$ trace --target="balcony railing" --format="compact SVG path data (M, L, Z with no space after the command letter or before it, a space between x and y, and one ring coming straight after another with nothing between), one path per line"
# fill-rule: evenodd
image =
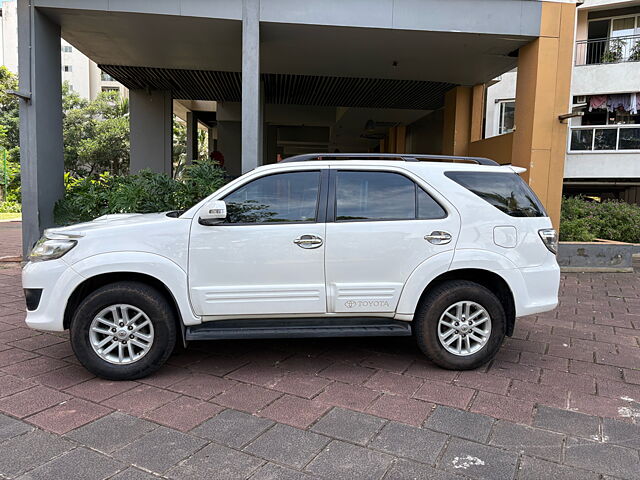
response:
M582 40L576 42L576 65L609 64L615 63L640 61L640 35L631 35L633 36L613 37L598 39Z
M628 125L612 125L572 127L569 147L570 151L619 151L640 150L640 124L632 124Z

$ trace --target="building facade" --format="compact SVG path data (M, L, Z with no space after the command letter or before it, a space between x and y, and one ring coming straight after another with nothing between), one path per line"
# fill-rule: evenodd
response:
M640 1L587 0L578 7L571 90L571 110L576 116L569 119L564 174L564 192L569 195L581 194L598 199L617 199L640 204ZM514 117L517 75L515 71L502 75L496 83L488 88L485 127L487 137L504 134L517 127Z
M61 77L63 82L68 82L69 88L85 99L95 99L101 91L118 91L123 98L129 96L126 88L106 74L100 71L97 65L77 49L61 38ZM18 74L18 33L17 0L0 0L0 50L2 65L6 67L13 73Z
M208 128L211 146L224 156L227 172L234 176L295 153L362 151L486 156L528 168L525 177L546 205L554 222L558 223L568 125L557 118L570 110L570 81L576 7L574 0L307 0L168 0L160 2L121 0L18 0L21 108L24 247L27 251L43 229L53 223L52 206L62 194L63 165L59 92L61 59L57 48L60 37L89 58L99 69L124 85L130 92L131 172L146 168L172 174L172 117L175 112L186 118L188 158L195 158L198 128ZM483 138L486 82L518 67L515 101L516 131L493 138Z

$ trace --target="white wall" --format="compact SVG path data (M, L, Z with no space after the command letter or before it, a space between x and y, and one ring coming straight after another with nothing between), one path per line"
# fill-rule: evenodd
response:
M568 179L571 178L640 178L640 153L600 152L589 152L587 153L572 153L566 155L564 177Z
M517 72L514 70L501 75L498 82L487 89L486 98L485 125L485 137L488 138L498 135L499 115L499 109L496 102L501 100L514 99L516 95Z
M2 18L0 24L0 52L2 65L6 66L12 72L17 74L18 70L18 57L17 34L17 4L16 0L6 0L1 3L2 9Z
M572 95L586 95L636 92L640 91L640 62L621 62L623 63L611 64L589 65L576 66L573 68L572 87L571 86Z

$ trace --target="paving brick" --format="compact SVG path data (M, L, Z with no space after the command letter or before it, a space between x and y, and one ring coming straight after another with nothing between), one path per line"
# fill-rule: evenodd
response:
M189 365L189 368L198 371L212 375L218 376L222 376L226 375L248 363L247 360L237 356L230 357L222 356L212 356L201 359L203 360Z
M380 370L365 382L364 386L370 389L400 395L410 396L424 383L421 379L407 375L402 375Z
M534 403L530 401L484 392L479 392L474 400L470 410L473 412L479 413L500 419L504 419L516 422L529 424L531 420Z
M569 465L601 473L617 476L623 478L638 478L638 472L640 472L640 462L637 451L615 445L606 444L582 439L569 438L565 448L565 463Z
M510 349L520 352L525 352L544 353L546 349L546 344L529 340L524 340L506 337L504 344L504 347Z
M92 379L75 385L65 390L69 394L89 400L98 403L131 389L141 384L131 381L110 381L97 378Z
M4 375L0 384L0 397L9 396L24 390L31 388L36 385L33 381L7 375Z
M542 404L559 408L565 408L567 405L568 391L565 387L561 386L544 385L536 383L524 382L518 380L514 380L511 385L508 395L510 397L516 398L533 402L535 404Z
M308 427L324 414L330 407L326 404L314 399L314 400L305 399L289 395L284 395L259 412L259 415L285 424L304 429Z
M0 456L0 471L2 475L11 478L34 468L72 449L75 446L70 442L50 433L35 430L35 431L12 438L2 443L2 453Z
M20 362L21 362L38 357L36 354L19 349L15 348L11 348L0 352L0 365L3 369L7 366Z
M283 392L306 398L312 398L333 382L332 381L318 376L306 375L293 372L295 373L289 373L275 381L271 388Z
M26 421L43 429L58 434L63 434L71 430L109 414L112 410L100 405L94 404L82 399L73 398L26 418Z
M113 452L113 456L117 459L150 470L161 473L180 461L192 455L207 443L200 438L163 427L158 427L127 445Z
M569 407L573 410L590 415L614 418L620 418L620 408L627 406L627 402L618 398L619 399L592 395L585 395L581 394L575 395L571 394L570 397Z
M475 392L474 390L466 388L438 382L427 382L413 395L415 398L439 404L446 405L462 409L466 408Z
M326 437L307 431L301 430L288 426L280 424L276 425L245 447L244 451L261 457L267 460L301 469L323 449L330 440Z
M470 442L459 438L453 438L449 444L438 462L439 467L450 472L467 476L477 479L498 480L511 480L514 476L516 469L517 454L492 447Z
M591 394L596 394L595 381L593 378L582 375L575 375L568 373L560 372L552 370L543 370L541 378L541 384L562 387L563 387L572 392Z
M231 389L238 384L236 382L207 374L199 373L191 373L168 387L170 390L190 396L204 400L208 400L219 394Z
M640 370L624 369L623 372L623 377L626 382L633 384L640 385Z
M308 374L315 374L331 365L333 362L329 359L321 357L316 357L305 355L294 355L279 363L279 367L287 371Z
M362 447L339 441L333 441L306 467L307 471L329 478L342 479L352 479L373 480L382 478L394 458L389 455L372 451Z
M311 480L317 477L306 473L279 466L271 463L267 463L262 467L253 475L251 476L251 480Z
M19 418L23 418L50 407L61 403L69 399L69 395L57 391L44 386L38 386L0 399L0 411L4 412Z
M192 434L215 441L234 448L240 448L256 438L275 423L267 419L259 418L237 410L228 409L200 425L191 432Z
M635 369L639 366L639 360L634 356L625 354L603 353L596 353L596 362L600 364L609 365L615 366L620 368Z
M213 398L213 402L223 406L240 410L245 411L250 413L254 413L262 409L282 395L280 392L276 392L261 387L240 383L225 392Z
M574 374L583 375L587 375L599 378L622 381L622 372L620 368L613 366L596 364L591 362L584 362L576 360L570 360L569 372Z
M269 387L273 385L283 376L288 372L275 366L261 362L253 362L243 366L226 376L231 379L264 387Z
M462 371L457 379L454 380L454 384L487 392L502 394L506 394L510 383L510 379L500 376L498 376L476 371Z
M143 471L136 468L130 467L114 476L109 479L112 480L157 480L158 477L149 473Z
M558 479L567 480L597 480L601 477L598 474L573 467L558 464L532 457L523 456L519 466L519 470L517 476L518 480L554 480Z
M312 427L312 431L331 437L362 445L366 445L381 428L387 422L383 419L354 411L339 408L335 408L325 415Z
M405 480L409 479L414 480L461 480L462 477L445 472L417 462L403 459L398 459L391 467L385 477L385 480Z
M69 342L64 342L56 344L44 348L38 349L36 352L39 354L54 358L61 359L73 355L73 351L71 347Z
M452 381L457 376L457 372L443 369L437 366L425 359L416 359L403 374L414 376L433 381L433 380L446 383ZM502 350L498 353L502 352Z
M364 410L380 395L379 393L361 386L338 383L333 383L324 390L316 399L329 405L339 406L356 410Z
M151 375L141 379L140 382L160 388L167 388L175 383L184 379L192 373L185 368L181 368L170 365L164 365L163 367Z
M421 425L436 405L431 403L396 395L384 394L377 399L367 408L367 412L387 419L418 426Z
M12 364L2 368L2 371L8 374L24 378L30 378L68 365L63 361L47 357L38 356L38 357Z
M81 447L75 449L40 466L19 478L22 480L52 480L59 479L80 478L84 480L101 480L110 476L116 473L123 468L123 465L106 456L91 450Z
M497 361L492 362L488 373L492 374L492 375L505 377L509 379L515 379L536 383L540 377L541 369L538 367L534 367L525 365L496 360Z
M114 412L108 415L74 430L66 434L67 437L72 439L79 443L99 451L109 454L116 450L121 448L155 429L157 425L145 420L119 412Z
M548 355L568 359L572 359L590 362L594 361L593 360L594 354L592 350L588 350L580 346L550 345L548 351Z
M182 431L187 431L193 428L222 411L223 407L197 399L191 397L183 396L162 406L155 410L148 412L144 417L163 425Z
M640 425L636 424L631 424L626 422L605 418L603 421L603 436L606 440L606 442L640 450Z
M523 352L521 356L520 363L526 365L561 371L568 371L569 363L568 359L550 355L544 355L528 352Z
M599 419L596 417L566 410L542 406L538 406L534 419L533 425L542 428L549 430L587 438L596 438L599 434Z
M442 406L438 406L434 412L429 417L424 424L425 427L434 430L470 440L484 443L488 439L494 420L489 417L465 411Z
M619 381L615 381L604 379L597 380L598 394L604 396L612 398L619 398L624 397L629 398L633 398L640 401L640 385L634 385Z
M391 422L386 424L377 436L369 443L369 447L391 454L429 464L433 464L444 445L447 438L444 434L426 429L418 428L395 422Z
M375 370L371 368L367 368L342 362L336 362L318 373L318 375L327 378L350 384L361 384L374 374Z
M95 376L89 372L85 368L74 365L69 365L69 366L39 375L33 378L33 380L41 384L46 385L61 390L88 380Z
M490 444L507 450L512 450L527 455L543 458L554 461L560 461L562 455L563 435L525 426L502 420L496 423L491 436Z
M32 426L22 421L14 419L10 417L0 414L0 442L16 436L21 435L25 433L34 430Z
M221 445L212 444L207 445L207 446L185 461L170 469L166 474L171 478L175 478L181 480L198 480L206 478L235 479L246 478L249 476L263 464L262 460Z
M408 355L401 355L382 353L377 353L364 359L361 363L362 366L376 368L396 373L402 373L414 362L414 356Z
M139 386L110 398L101 403L106 406L134 415L141 415L157 408L179 397L179 394L147 385L139 385Z

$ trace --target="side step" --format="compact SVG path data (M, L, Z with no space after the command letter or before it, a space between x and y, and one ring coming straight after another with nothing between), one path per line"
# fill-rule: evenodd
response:
M366 318L342 317L329 319L324 318L286 319L256 319L208 321L200 325L186 327L186 341L198 340L288 338L327 337L360 337L383 336L411 336L411 323L381 318Z

